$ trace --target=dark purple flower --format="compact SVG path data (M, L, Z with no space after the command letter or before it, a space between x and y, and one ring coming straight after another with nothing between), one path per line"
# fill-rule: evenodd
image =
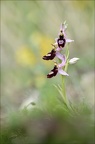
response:
M69 76L63 69L64 65L65 67L66 61L66 57L63 55L59 53L57 53L57 57L62 60L62 63L58 64L57 66L56 62L54 67L47 76L47 78L51 78L57 75L58 73L62 75Z
M66 22L63 23L65 24L61 24L60 29L59 35L58 33L59 38L56 38L55 41L56 41L54 45L57 46L58 51L60 51L65 45L67 43L73 42L75 40L68 39L65 32L67 28Z
M58 36L60 37L57 39L57 43L59 48L62 47L62 49L65 45L66 41L63 34Z
M58 71L58 68L56 64L54 67L47 76L47 78L52 78L52 77L57 75Z
M50 51L47 55L43 56L43 59L46 60L50 60L54 59L55 55L56 57L56 53L55 49L52 49L51 52Z

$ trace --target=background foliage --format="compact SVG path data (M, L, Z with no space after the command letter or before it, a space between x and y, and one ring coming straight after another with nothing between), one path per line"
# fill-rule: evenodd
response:
M84 124L84 119L82 114L81 118L78 117L76 121L76 126L72 126L74 125L69 122L67 116L65 120L63 118L64 124L62 122L62 128L66 124L65 130L63 130L59 137L59 132L51 137L54 137L48 142L48 135L49 131L46 127L44 130L44 123L41 133L42 134L46 132L47 137L42 135L40 136L39 126L30 130L29 127L29 120L31 120L30 114L27 118L22 114L18 112L21 109L29 102L35 102L36 105L31 105L32 114L35 120L34 112L36 115L36 122L33 122L31 127L40 123L40 121L50 125L51 128L55 122L54 128L58 123L59 131L60 131L59 123L61 123L57 116L59 112L62 118L64 117L64 112L60 109L61 105L58 99L58 94L56 90L53 85L60 83L60 75L52 79L47 79L46 76L49 71L53 68L53 62L42 61L42 56L51 50L51 43L55 43L55 39L58 35L60 24L66 20L68 24L67 34L69 38L74 39L74 43L70 44L70 57L79 57L80 59L78 63L74 66L70 66L68 72L70 76L67 79L67 93L70 100L74 102L75 105L80 104L81 101L86 103L88 108L90 105L90 113L92 116L94 101L94 0L90 1L86 0L80 1L64 1L49 1L45 0L41 1L37 0L24 0L12 1L8 0L4 1L2 0L1 3L1 117L2 127L6 122L8 116L9 121L7 131L5 126L3 134L4 138L2 144L5 144L9 137L13 135L17 135L18 129L22 130L23 135L27 135L23 141L24 136L18 134L21 138L14 139L12 143L23 144L35 142L35 136L38 144L39 140L44 143L48 143L60 142L64 141L65 143L72 140L76 137L84 142L85 138L90 143L86 136L88 136L90 131L89 126ZM86 135L80 136L80 128L77 128L77 123L82 119L81 124L88 130ZM64 133L67 129L71 129L71 132L66 131L67 135L63 137L62 133ZM35 130L34 135L32 141L30 132ZM54 114L49 122L43 119L48 119ZM93 137L93 133L91 130L90 136ZM72 131L77 135L78 136L73 135ZM58 136L58 139L56 141L56 135ZM87 108L86 111L88 113L89 110ZM11 144L11 142L9 138L9 144ZM15 114L17 111L19 115ZM56 118L58 120L56 123ZM45 137L46 138L45 142L44 141Z

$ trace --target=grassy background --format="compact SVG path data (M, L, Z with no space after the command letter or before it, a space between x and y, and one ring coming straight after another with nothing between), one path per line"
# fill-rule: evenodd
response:
M32 125L41 123L52 115L54 114L54 117L52 116L51 121L45 121L45 123L49 123L51 128L53 123L55 122L54 128L55 126L60 123L58 116L58 122L56 122L56 116L60 112L61 117L64 117L64 111L60 109L61 105L57 98L58 94L53 84L57 84L61 82L60 76L57 76L51 79L46 78L47 73L53 68L53 62L49 61L49 62L42 60L42 56L51 50L51 43L55 43L55 39L58 35L60 24L66 20L68 24L67 34L68 38L74 39L74 43L70 44L70 58L79 57L80 59L77 64L70 66L68 72L70 76L67 79L66 84L67 94L70 100L74 101L75 105L79 104L80 106L81 101L91 108L89 113L91 114L93 110L94 100L94 1L75 1L71 0L67 1L63 0L64 1L38 1L40 0L28 1L29 0L24 1L20 0L16 1L2 0L1 3L1 119L2 125L6 124L7 118L10 119L8 125L8 132L4 133L4 140L6 140L1 143L7 144L6 137L9 138L15 130L10 128L16 127L16 131L20 127L21 123L23 124L22 128L28 129L25 135L27 135L26 142L23 136L13 141L12 143L23 144L32 143L31 141L35 142L37 137L37 143L40 142L46 144L46 141L50 144L47 139L46 136L40 135L46 132L47 136L48 130L44 128L44 123L43 126L44 132L38 132L39 127L33 127L33 129L29 131L29 121L31 119L30 115L27 120L24 117L24 115L18 112L24 105L31 101L35 102L37 104L31 106L33 115L38 109L36 117L36 124L32 122ZM85 139L87 140L84 135L80 136L79 129L68 121L68 117L62 125L64 128L64 123L66 123L66 127L75 133L77 133L77 136L70 134L73 132L67 132L68 137L63 138L62 132L60 137L58 133L50 138L56 143L64 141L65 144L72 140L74 144L73 138L77 137L77 141L82 139L84 144ZM83 115L75 122L77 126L78 121L82 120L81 124L86 127L87 130L89 130L89 126L84 124L84 120ZM31 131L36 129L34 139L31 140ZM24 119L24 122L20 121L21 117ZM9 139L9 144L11 144L11 140ZM17 125L14 121L18 121ZM56 140L56 136L58 136L58 140ZM3 130L6 131L6 126ZM90 117L88 114L86 118ZM75 128L75 132L73 129L73 126ZM60 131L60 126L58 126L59 130ZM93 132L91 131L91 137ZM45 143L44 141L45 137L46 139ZM90 134L88 132L87 136ZM17 120L14 119L17 117ZM54 113L56 110L56 114Z

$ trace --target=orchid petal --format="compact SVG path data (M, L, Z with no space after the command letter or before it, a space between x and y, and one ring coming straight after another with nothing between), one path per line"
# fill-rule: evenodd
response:
M57 57L63 61L64 61L64 64L66 62L66 58L65 55L60 54L62 53L56 52L56 57Z
M56 51L61 51L63 49L61 47L59 48L60 47L56 48Z
M62 30L63 32L63 23L61 23L60 28L60 32Z
M66 20L64 23L61 23L60 30L61 32L61 30L65 31L66 30L68 25L66 24Z
M61 64L58 64L59 69L60 68L64 66L65 66L66 62L64 61L63 60Z
M66 23L66 19L63 24L65 25Z
M64 72L62 68L59 68L58 71L59 74L69 76L65 71Z
M68 25L66 23L63 28L65 32L65 30L66 30Z
M64 30L63 32L65 40L66 38L66 34Z
M62 23L60 27L60 31L62 31L63 31L63 33L66 40L66 35L65 31L67 28L67 24L65 24L66 22L64 24ZM60 34L60 33L59 31L59 36Z
M66 43L69 43L74 41L75 40L67 39L66 38Z

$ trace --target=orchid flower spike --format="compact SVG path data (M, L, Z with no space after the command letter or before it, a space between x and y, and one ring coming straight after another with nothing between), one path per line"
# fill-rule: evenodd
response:
M67 59L69 58L59 52L64 48L66 43L73 42L74 40L67 39L66 33L65 32L67 28L66 20L62 25L61 23L60 30L60 31L58 35L58 38L57 38L55 43L50 45L54 46L53 47L52 50L48 53L46 54L48 55L43 56L43 59L46 60L53 60L55 57L59 59L60 61L61 59L61 63L57 64L55 61L55 64L53 68L47 76L47 78L51 78L57 75L58 73L62 75L69 76L64 70L65 64L66 66L66 70L68 66L68 60L70 65L71 64L76 63L76 61L80 58L74 58L70 60Z

